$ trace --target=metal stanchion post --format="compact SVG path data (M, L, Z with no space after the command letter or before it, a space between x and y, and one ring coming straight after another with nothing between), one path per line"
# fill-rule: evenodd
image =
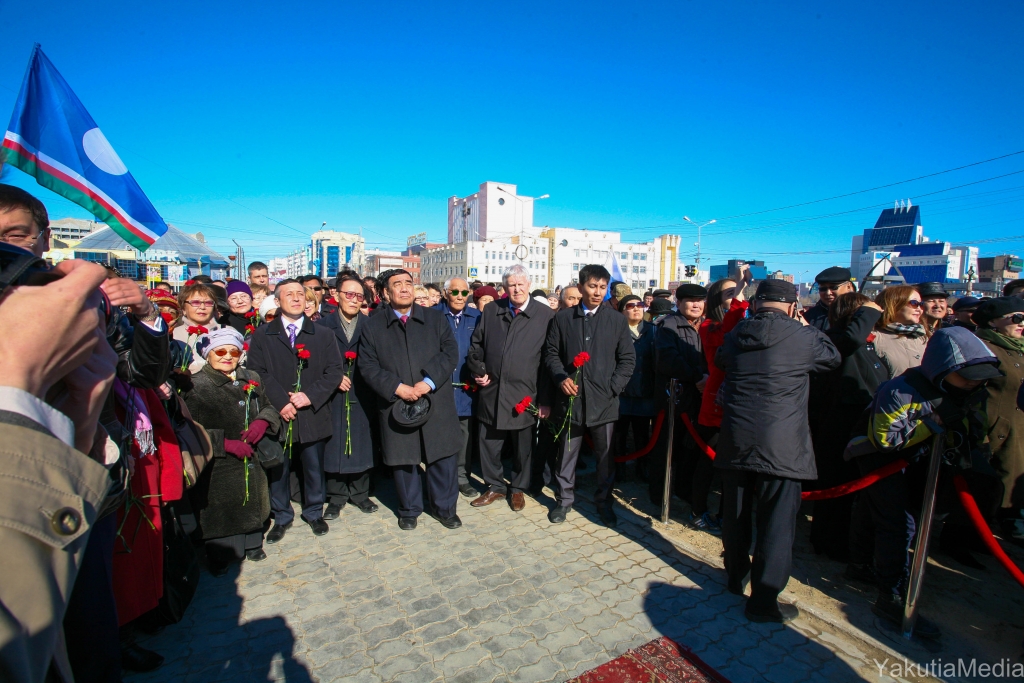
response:
M668 424L665 475L661 513L661 521L665 524L669 523L672 474L672 461L676 400L676 379L671 379L669 383L669 404L666 410L666 420Z
M903 636L908 639L912 637L917 615L917 604L926 568L929 538L933 520L938 475L942 458L945 433L935 434L931 452L922 508L918 523L913 564L911 569L902 625Z

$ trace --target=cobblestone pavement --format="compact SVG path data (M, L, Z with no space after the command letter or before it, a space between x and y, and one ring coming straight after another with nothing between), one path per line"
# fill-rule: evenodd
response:
M584 501L561 526L547 522L549 498L530 499L521 514L500 503L476 510L460 499L461 530L449 531L424 514L416 531L402 532L391 510L395 504L391 481L379 485L381 511L370 516L348 506L326 536L317 538L299 521L280 544L267 547L269 558L261 563L246 562L219 579L206 574L184 621L140 642L166 655L166 663L152 674L131 676L130 681L214 682L231 680L468 682L513 681L563 681L663 634L689 647L734 683L749 681L775 682L882 680L873 659L896 656L877 644L857 639L806 613L788 626L751 624L742 616L742 599L726 592L724 572L679 551L651 522L624 510L616 531L600 526L592 504Z

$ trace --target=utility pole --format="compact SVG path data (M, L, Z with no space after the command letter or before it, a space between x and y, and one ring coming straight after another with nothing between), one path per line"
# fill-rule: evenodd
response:
M236 247L236 279L242 280L246 279L242 276L245 261L244 250L238 242L233 239L232 240Z
M697 268L697 275L699 279L699 273L701 261L701 234L702 228L714 223L718 220L717 219L713 219L702 224L697 223L686 216L684 216L684 220L697 227L697 241L695 245L697 248L696 264Z

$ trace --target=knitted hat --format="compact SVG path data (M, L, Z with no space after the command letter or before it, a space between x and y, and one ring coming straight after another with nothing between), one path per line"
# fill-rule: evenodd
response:
M227 345L231 345L236 347L240 351L244 351L244 340L240 332L229 326L225 326L204 335L199 339L196 345L197 349L205 360L212 349Z
M642 303L641 297L631 294L629 294L620 299L618 303L618 310L621 312L625 310L626 304L632 301L639 301Z
M497 300L498 296L497 291L492 286L485 285L478 288L473 292L473 296L475 301L479 301L480 298L484 296L490 296Z
M252 291L248 284L241 280L236 279L228 283L226 288L227 298L237 293L244 293L252 297Z

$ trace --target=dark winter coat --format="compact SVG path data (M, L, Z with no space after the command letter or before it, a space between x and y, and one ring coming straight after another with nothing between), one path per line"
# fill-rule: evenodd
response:
M455 314L449 310L446 302L443 301L434 308L444 314L454 335L459 348L459 360L451 378L452 383L475 385L469 371L466 366L466 361L473 335L479 323L481 312L468 306L464 308L457 327ZM459 417L471 417L474 413L474 392L456 388L455 393L456 406Z
M780 312L768 308L741 322L726 337L715 358L715 364L726 372L720 393L723 400L723 415L715 465L720 468L752 471L785 478L808 480L817 478L808 420L809 376L811 372L827 372L840 366L840 354L830 340L816 328L804 325Z
M330 400L330 410L333 432L325 448L324 472L354 474L365 472L373 467L373 446L371 418L376 408L376 397L358 370L357 361L344 360L345 353L351 352L359 355L361 334L368 322L368 317L358 314L351 341L347 340L340 322L339 312L320 318L318 324L334 333L344 363L345 371L352 379L353 385L349 392L337 391ZM349 424L351 428L351 454L345 454ZM349 423L346 419L346 393L349 401Z
M245 504L245 462L224 451L224 439L239 440L245 424L246 404L248 400L250 422L260 419L270 423L264 439L274 439L280 433L282 421L278 412L267 399L263 382L258 374L240 367L236 371L236 381L206 365L192 377L192 387L183 397L194 420L206 429L212 441L214 457L189 493L193 507L198 514L202 538L210 539L252 532L261 528L270 515L269 489L266 475L256 455L248 459L249 473L249 499ZM260 384L248 398L243 388L249 380Z
M992 454L992 464L1000 475L1004 486L1004 496L1001 502L1002 507L1024 507L1024 412L1017 408L1016 397L1024 382L1024 358L1019 351L1006 348L984 339L985 344L1000 361L1000 368L1007 376L988 381L986 388L987 399L986 404L989 442Z
M483 423L505 430L516 430L534 426L536 419L528 410L516 415L514 408L524 397L530 397L536 406L550 406L552 397L550 378L543 363L543 352L550 322L555 315L551 308L533 299L522 312L513 317L509 299L501 299L490 304L482 314L471 344L467 364L470 373L475 376L489 375L490 385L479 388L477 403L477 418Z
M545 346L544 362L554 383L552 414L552 422L560 424L568 410L570 398L561 391L560 385L567 378L574 378L580 392L573 405L571 424L595 426L618 420L619 414L618 398L630 380L635 364L635 353L625 317L608 306L599 306L587 321L582 304L558 311L551 322ZM573 363L576 355L584 351L590 354L590 360L578 372Z
M402 324L389 305L382 305L377 314L371 316L363 327L357 368L376 395L384 461L388 466L417 465L425 458L428 463L459 453L462 443L461 431L455 406L454 390L450 378L458 362L458 345L444 315L438 311L413 304L406 325ZM429 395L431 406L427 422L420 427L410 428L399 426L391 415L393 403L399 400L394 393L400 384L413 386L428 376L436 387Z
M655 366L656 356L655 349L656 325L642 320L639 330L639 337L633 341L635 357L635 366L631 377L619 400L619 415L652 417L656 414L658 406L656 391L656 381Z
M303 317L302 326L296 338L296 344L304 344L310 355L302 370L300 390L308 397L312 405L299 410L293 428L293 443L310 443L329 438L332 432L332 422L328 403L340 384L344 371L341 354L332 332ZM279 411L289 403L289 392L295 392L298 368L298 357L283 326L283 319L279 317L268 324L260 326L253 335L249 346L247 366L263 378L268 398Z
M697 390L696 383L702 380L707 371L698 327L694 327L682 314L675 312L659 321L655 339L656 355L656 370L658 378L658 397L664 396L670 378L677 379L678 407L679 413L686 412L695 420L700 410L701 392Z
M823 332L828 332L830 327L829 316L829 307L819 300L815 305L803 311L804 318L810 326L815 328Z

